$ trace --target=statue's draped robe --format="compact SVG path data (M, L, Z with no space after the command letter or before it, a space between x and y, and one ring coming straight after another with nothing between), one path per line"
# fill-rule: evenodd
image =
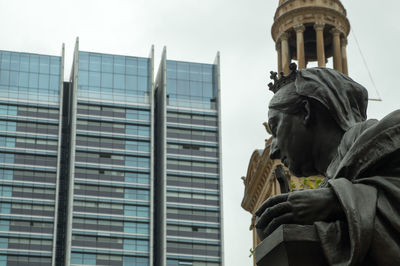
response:
M338 198L345 215L345 221L327 222L318 222L314 223L321 241L322 247L329 264L334 265L376 265L383 266L400 265L400 109L390 114L380 121L370 120L356 124L346 131L339 147L337 156L328 167L327 176L328 181L323 183L322 187L332 187Z

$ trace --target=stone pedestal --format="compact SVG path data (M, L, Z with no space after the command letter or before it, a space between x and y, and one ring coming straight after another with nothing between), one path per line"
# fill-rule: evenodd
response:
M255 258L257 266L323 266L328 265L321 248L317 233L313 225L282 225L258 245L255 251Z

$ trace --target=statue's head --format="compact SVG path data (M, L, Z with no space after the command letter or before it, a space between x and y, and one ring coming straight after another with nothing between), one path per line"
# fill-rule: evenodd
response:
M366 89L348 77L332 69L324 68L313 68L301 70L296 70L296 66L292 63L291 67L292 73L288 76L278 80L275 72L270 76L275 80L275 84L270 83L270 89L275 93L269 104L268 123L274 138L271 144L270 155L271 159L281 159L293 174L299 176L307 176L320 174L315 165L316 156L321 156L315 152L315 145L321 145L323 139L325 141L330 139L330 134L337 134L337 132L344 132L357 123L365 120L368 97ZM326 130L328 128L333 130Z

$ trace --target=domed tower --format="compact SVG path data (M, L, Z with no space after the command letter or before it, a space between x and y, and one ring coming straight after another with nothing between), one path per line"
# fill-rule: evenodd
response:
M299 69L307 68L307 62L318 61L318 67L325 67L328 58L333 57L333 64L335 69L347 75L348 71L346 49L347 43L347 39L350 29L350 24L346 16L346 11L342 4L339 0L279 0L279 4L274 17L274 23L271 30L272 37L276 44L276 48L278 55L278 72L288 73L291 60L297 60Z

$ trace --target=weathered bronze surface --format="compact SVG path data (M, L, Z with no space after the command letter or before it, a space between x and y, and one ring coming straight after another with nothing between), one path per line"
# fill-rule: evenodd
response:
M298 191L275 196L264 202L257 212L257 228L259 237L263 240L282 224L312 225L315 229L325 258L329 265L400 265L400 111L395 111L380 120L366 120L366 113L368 98L366 89L348 77L334 70L325 68L312 68L295 71L296 79L290 83L280 82L283 86L272 87L275 94L269 105L268 122L274 138L271 145L270 158L280 159L295 176L323 175L327 177L318 189Z

